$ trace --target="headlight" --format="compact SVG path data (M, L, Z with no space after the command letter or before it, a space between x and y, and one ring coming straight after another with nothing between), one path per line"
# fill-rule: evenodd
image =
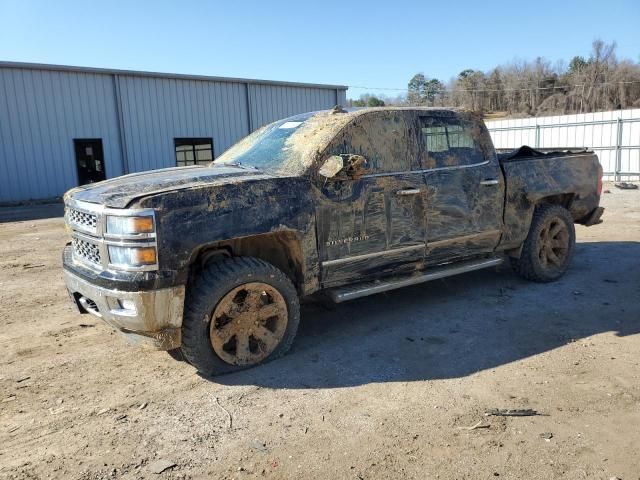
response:
M157 255L155 247L126 247L113 245L109 245L108 247L110 263L112 265L122 267L139 267L151 265L155 265L157 262Z
M158 266L157 249L155 240L157 236L154 212L150 209L128 211L124 210L122 214L107 212L104 223L104 238L108 251L109 265L116 269L132 271L139 271L156 270Z
M145 233L152 233L155 229L153 216L107 216L107 226L106 233L113 235L125 235Z

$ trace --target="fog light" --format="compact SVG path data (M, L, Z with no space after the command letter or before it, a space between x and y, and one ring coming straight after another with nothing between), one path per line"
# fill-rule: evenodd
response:
M119 302L121 308L125 310L129 310L135 312L136 312L136 306L134 300L120 299Z

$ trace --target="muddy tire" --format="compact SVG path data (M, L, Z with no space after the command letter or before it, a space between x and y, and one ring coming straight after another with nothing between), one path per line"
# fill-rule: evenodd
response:
M273 265L258 259L249 257L235 257L209 264L190 284L187 291L182 329L182 342L181 351L187 361L203 374L209 376L241 370L278 358L288 351L297 332L300 316L299 302L296 290L287 276Z
M511 264L516 273L528 280L539 282L551 282L561 277L569 267L575 246L575 230L573 220L569 212L560 205L540 205L535 210L529 232L523 246L520 258L511 258Z

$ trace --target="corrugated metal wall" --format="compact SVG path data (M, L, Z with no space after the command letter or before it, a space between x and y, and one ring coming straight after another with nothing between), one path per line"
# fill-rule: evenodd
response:
M251 81L229 81L138 75L127 73L104 73L31 68L0 67L0 203L57 197L78 184L73 139L102 138L107 179L126 173L175 166L174 137L213 137L215 157L252 131L269 122L299 113L329 108L346 102L346 89L335 88L255 83Z
M114 98L114 85L111 76L84 73L5 68L0 69L0 202L56 197L77 184L77 177L73 138L102 138L106 172L110 177L123 174L118 129L117 113Z
M640 179L640 109L630 109L595 113L490 121L486 122L496 148L516 148L523 145L541 148L576 147L587 147L593 149L598 155L607 179L636 180Z
M121 105L124 128L126 159L130 172L175 166L174 138L185 137L211 137L214 141L214 154L217 156L238 140L250 133L249 128L245 84L126 76L117 76L116 80L121 94Z
M255 129L276 120L288 117L298 113L313 111L327 108L326 105L346 105L346 92L333 90L308 88L302 88L292 89L288 87L283 87L267 85L249 85L249 97L251 108L251 115L252 127Z

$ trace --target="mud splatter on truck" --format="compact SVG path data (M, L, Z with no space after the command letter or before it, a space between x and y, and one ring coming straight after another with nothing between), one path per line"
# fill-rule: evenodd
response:
M65 195L67 221L73 241L64 250L66 284L80 311L97 315L134 340L166 350L180 348L186 359L203 372L215 374L249 366L283 355L293 341L299 321L299 298L323 294L337 302L494 265L508 258L518 273L534 281L552 281L568 269L575 240L573 223L597 224L603 212L599 206L601 170L597 157L590 150L541 153L527 147L498 156L480 117L461 110L417 108L377 108L348 111L336 109L291 117L263 127L225 152L208 167L184 167L134 174L72 190Z

